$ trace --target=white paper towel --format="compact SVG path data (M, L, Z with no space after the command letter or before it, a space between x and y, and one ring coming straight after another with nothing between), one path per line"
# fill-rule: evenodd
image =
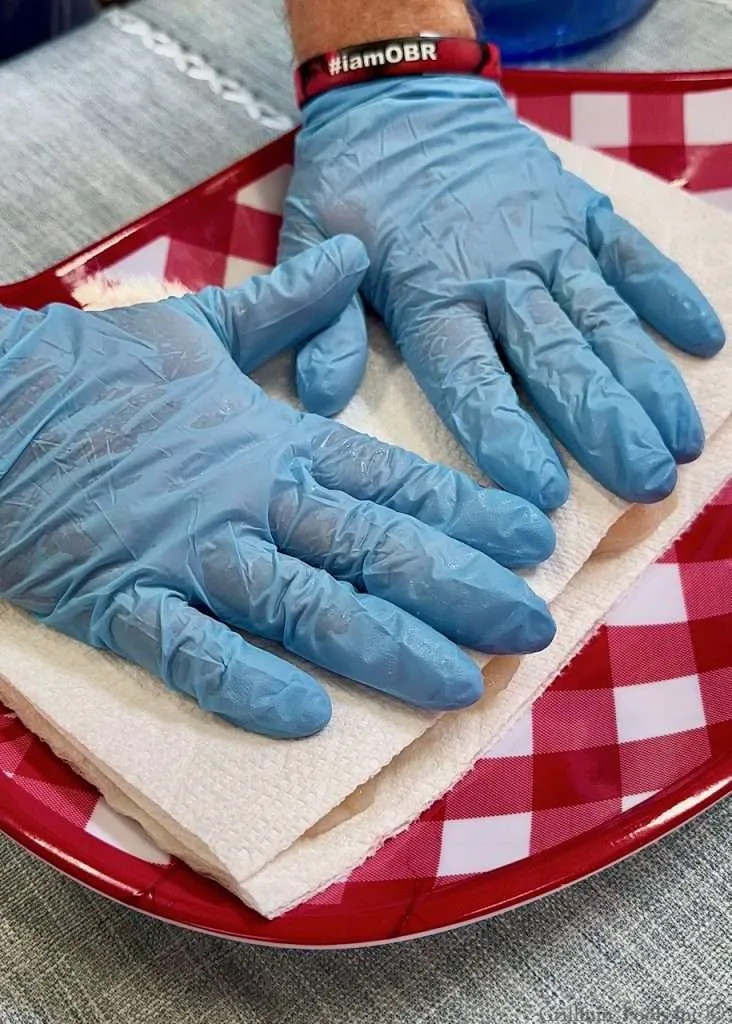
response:
M699 509L715 495L732 474L732 419L716 434L703 459L685 470L679 488L679 505L648 539L620 556L589 561L551 606L558 628L556 641L548 650L523 659L508 688L459 715L446 715L380 773L372 784L373 802L366 810L321 836L300 839L243 884L237 892L243 900L266 916L275 917L347 875L392 836L398 833L458 781L486 749L494 745L560 671L622 595L692 521Z
M431 744L434 735L454 735L462 757L444 758L447 770L422 770L410 805L379 800L370 811L318 841L318 856L311 857L312 841L292 846L301 834L434 724L435 717L327 678L334 705L334 722L322 736L291 745L247 735L207 716L188 701L170 694L139 670L53 634L5 606L0 614L0 671L55 729L99 761L123 794L185 842L193 861L207 864L246 900L271 916L345 872L440 793L473 761L488 737L496 735L543 687L579 640L635 576L629 571L611 577L598 603L593 590L581 591L582 633L561 635L550 653L529 658L497 707L487 706L487 723L473 713L447 718L422 743ZM712 299L732 335L729 283L731 219L633 169L555 139L549 140L568 167L612 195L618 209L686 267ZM470 472L470 463L434 415L392 348L377 339L364 386L343 417L344 422ZM548 565L528 574L537 590L551 601L562 591L624 508L573 467L573 499L557 516L558 552ZM732 412L732 366L729 349L711 363L675 355L700 409L710 437ZM290 390L281 366L268 368L259 380L277 395ZM416 744L393 768L398 772L423 745ZM377 790L383 794L390 772L383 772ZM693 489L684 501L704 500ZM282 863L290 885L282 885ZM683 471L692 481L696 466Z

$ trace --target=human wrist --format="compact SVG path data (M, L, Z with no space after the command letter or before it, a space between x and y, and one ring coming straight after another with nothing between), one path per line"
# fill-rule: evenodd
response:
M286 0L295 55L298 64L323 53L381 40L415 36L425 31L439 35L474 39L476 35L475 25L467 4L462 0L410 0L396 6L389 0L378 0L358 7L343 0Z

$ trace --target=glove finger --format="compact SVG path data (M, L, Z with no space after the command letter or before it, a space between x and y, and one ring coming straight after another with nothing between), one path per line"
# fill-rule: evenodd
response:
M631 502L652 502L667 496L675 486L677 473L675 461L665 446L657 429L636 400L620 384L565 315L538 279L528 277L495 283L488 297L489 319L504 348L506 357L526 388L527 393L550 428L586 470L608 489Z
M357 294L338 319L303 345L297 354L296 377L298 395L306 410L324 416L333 416L342 410L354 395L363 377L367 363L368 343L366 325L360 300ZM286 199L284 217L278 252L279 260L290 258L308 248L322 244L323 235L299 207L290 194Z
M510 377L501 363L491 332L483 319L470 310L453 307L436 316L413 323L401 323L395 332L397 343L409 367L434 408L482 471L501 487L521 496L543 509L554 509L565 502L570 491L567 475L554 448L526 411L521 408Z
M357 239L345 235L335 237L284 262L269 274L251 278L237 289L211 287L177 301L186 303L189 312L203 317L230 352L235 361L244 373L250 373L284 349L300 345L338 320L351 302L368 267L368 258L364 247Z
M608 207L603 205L589 210L587 225L590 247L606 280L639 316L677 347L694 355L708 357L717 353L723 346L725 339L724 329L716 313L698 288L677 263L667 257L638 230Z
M525 581L480 552L412 518L368 501L359 501L339 491L331 491L308 479L270 505L270 526L277 548L410 613L456 642L489 653L521 653L543 649L554 639L554 625L544 602L533 593Z
M317 334L298 351L297 358L297 391L303 406L309 411L324 416L333 416L343 409L356 392L362 380L366 367L368 352L368 339L362 304L356 295L336 321Z
M370 501L414 518L487 555L506 567L517 568L535 565L552 555L555 545L554 531L549 519L532 504L510 493L480 486L464 474L424 460L411 452L386 444L334 423L323 435L314 452L311 470L314 478L325 488L346 492L356 499Z
M471 705L482 695L482 675L476 663L459 647L414 616L377 597L358 593L350 584L337 581L330 574L277 551L275 547L242 536L221 571L214 563L204 568L205 598L218 618L282 645L290 652L325 669L416 706L432 710L454 710Z
M282 659L249 643L225 625L193 608L180 596L163 588L138 587L117 597L108 619L106 645L118 654L140 665L163 680L169 687L194 699L203 709L247 730L276 738L297 738L317 733L329 722L331 713L330 701L324 690L302 670Z
M587 251L584 265L561 269L554 282L553 296L599 357L628 392L633 395L656 426L666 446L678 462L690 462L701 454L704 444L704 430L697 410L680 373L662 350L648 335L631 309L603 279L597 265Z

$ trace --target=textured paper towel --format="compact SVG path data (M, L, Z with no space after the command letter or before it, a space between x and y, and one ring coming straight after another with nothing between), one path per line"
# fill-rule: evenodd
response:
M592 630L647 567L652 564L732 475L732 420L716 433L704 458L684 471L679 487L679 505L648 539L619 556L588 561L551 606L559 629L555 643L545 651L523 659L508 688L459 715L445 715L417 741L396 757L371 783L373 802L365 811L317 838L302 838L239 887L238 896L267 917L275 917L347 875L449 789L469 770L480 755L500 739L577 651Z
M212 863L205 848L167 827L129 799L103 767L83 757L73 740L62 734L0 676L0 699L13 703L23 722L48 742L57 755L72 762L81 773L99 789L115 809L137 820L159 846L204 872L218 878L248 904L267 917L275 917L342 878L380 847L386 838L402 830L428 806L457 782L484 750L499 739L571 657L597 622L614 605L615 597L633 583L683 529L729 477L731 468L732 420L717 432L703 460L686 470L679 487L680 503L652 536L619 557L588 562L552 605L559 631L556 643L547 651L523 660L508 689L457 715L446 715L386 767L369 784L373 802L365 811L317 838L301 838L244 883L233 880L221 865Z
M6 607L0 617L0 669L59 731L72 737L100 762L129 798L183 838L187 845L236 882L243 897L258 902L257 894L245 891L244 881L293 843L307 829L426 730L435 718L330 679L327 683L334 701L334 723L323 735L298 744L281 744L244 734L211 719L187 701L170 694L138 670L41 629ZM568 167L612 194L618 208L684 264L709 294L731 328L728 275L730 225L721 214L623 165L552 139ZM436 419L390 347L377 343L366 384L343 418L351 424L453 465L468 469L467 461ZM530 575L536 588L550 600L559 594L624 507L574 470L573 500L558 516L559 552L549 565ZM708 434L714 433L728 416L732 399L729 350L711 364L676 356L702 412ZM303 891L286 898L299 899L351 865L334 856L317 879L302 876ZM523 706L548 680L552 666L545 665L547 675L533 682L534 691L523 690L519 676L506 694ZM284 380L281 368L270 368L261 380L279 394ZM395 827L378 821L363 856ZM439 780L426 777L420 790L435 796L444 788ZM469 734L464 768L480 749L472 747ZM259 905L270 914L279 910L266 896Z

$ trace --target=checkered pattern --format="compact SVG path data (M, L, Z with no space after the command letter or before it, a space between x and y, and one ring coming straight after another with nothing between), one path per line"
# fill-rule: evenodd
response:
M732 483L663 558L647 571L586 646L502 741L447 795L344 882L331 887L301 912L373 901L393 902L460 877L486 872L545 851L622 813L676 782L710 758L732 750ZM547 129L615 155L707 195L710 200L732 207L732 89L700 92L584 93L519 97L512 100L520 115ZM286 158L252 184L227 173L218 188L207 187L195 202L168 209L152 234L148 225L143 242L124 240L101 263L111 281L144 274L180 280L189 287L236 283L274 263L282 202L290 171ZM78 856L110 857L126 880L165 878L179 902L188 890L200 899L200 883L190 871L170 862L135 825L112 813L102 799L0 707L0 771L15 800L34 807L37 826ZM126 852L124 864L109 847ZM216 900L212 886L205 899Z
M709 758L732 751L732 483L658 563L649 569L613 611L599 630L524 717L474 767L467 776L402 835L394 839L343 883L322 894L314 903L362 902L364 887L387 886L393 899L400 890L406 898L416 879L440 885L468 875L486 872L547 850L617 816L678 781Z
M602 151L686 187L711 202L732 209L732 88L697 92L620 93L590 92L509 97L518 115L544 129ZM234 190L228 181L224 189L206 195L205 204L195 207L195 217L176 218L169 235L157 238L142 249L105 269L110 278L123 278L141 273L179 280L193 290L212 284L234 286L252 274L264 271L275 262L282 204L291 169L286 163L248 186Z
M732 209L732 88L697 92L663 92L613 93L579 92L550 96L518 97L514 104L519 116L549 131L608 154L702 194L711 201Z

